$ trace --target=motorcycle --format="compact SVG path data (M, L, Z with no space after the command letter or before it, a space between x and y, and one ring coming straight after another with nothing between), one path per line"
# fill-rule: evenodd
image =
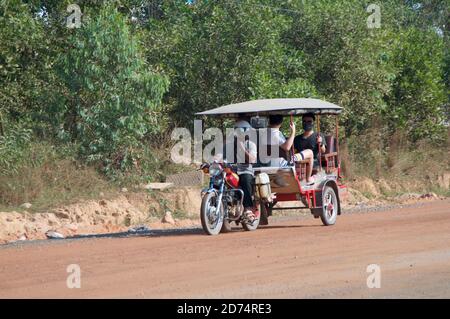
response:
M238 225L241 224L246 231L252 231L257 229L259 224L259 211L255 209L255 218L250 219L243 214L244 210L243 203L244 193L239 187L239 176L232 164L220 163L216 161L210 164L206 163L202 164L200 168L205 174L209 174L210 179L208 188L202 190L202 200L200 216L203 229L209 235L217 235L221 232L223 233L231 231L231 223L234 222Z

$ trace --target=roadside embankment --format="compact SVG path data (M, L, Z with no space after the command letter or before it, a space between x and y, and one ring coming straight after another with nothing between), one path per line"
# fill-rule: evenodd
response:
M200 187L174 187L169 189L131 192L124 190L114 196L100 196L95 200L85 200L73 204L59 206L44 212L30 212L25 205L21 211L0 212L0 244L20 240L44 239L56 236L68 237L73 235L117 232L135 229L140 226L152 229L177 228L199 225L198 216L200 205ZM375 181L368 178L360 178L348 182L348 193L341 203L345 211L364 210L371 207L381 207L442 199L444 195L427 191L409 192L408 189L421 189L414 185L406 185L395 181L391 182L384 180ZM450 174L444 174L438 182L448 189L450 181ZM296 213L291 211L280 211L281 215Z

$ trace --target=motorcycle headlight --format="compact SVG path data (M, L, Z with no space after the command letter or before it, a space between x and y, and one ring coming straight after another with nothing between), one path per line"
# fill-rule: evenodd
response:
M209 172L210 176L215 176L219 175L222 171L222 166L220 164L216 163L212 164L211 164L209 168Z

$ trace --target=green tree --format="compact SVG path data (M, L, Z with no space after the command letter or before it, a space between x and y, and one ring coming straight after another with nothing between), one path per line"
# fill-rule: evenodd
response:
M170 106L170 117L181 125L188 125L192 122L195 112L234 102L238 102L256 98L283 96L309 96L315 94L315 90L306 77L300 53L296 52L289 52L282 42L282 35L289 27L289 19L267 5L269 1L244 0L246 1L196 1L193 6L181 2L174 4L169 4L164 7L165 13L162 18L150 20L147 42L150 53L146 55L152 63L161 64L171 78L171 86L165 102Z
M313 83L321 96L344 107L345 111L342 119L348 136L368 127L379 112L380 108L385 107L384 97L390 92L394 69L388 62L389 47L384 41L389 37L389 32L385 29L371 29L367 27L367 17L366 6L363 1L353 0L334 2L319 0L318 1L298 3L291 7L296 17L293 21L291 28L287 35L287 39L290 45L304 53L306 67L312 75Z
M446 136L443 124L445 116L444 106L446 101L445 88L443 80L444 46L442 37L437 34L435 30L422 30L415 28L409 28L398 36L397 44L393 56L392 63L396 66L397 70L392 92L388 99L388 107L384 112L391 127L403 128L407 133L413 142L424 138L441 140Z
M62 53L59 57L58 67L59 75L65 86L64 98L53 98L54 108L64 121L64 126L60 128L59 137L67 138L80 143L80 154L90 162L102 162L106 169L117 168L124 169L131 166L142 146L144 135L155 133L159 131L160 102L169 84L168 79L160 74L144 61L138 36L131 33L127 19L112 6L106 6L94 15L86 11L89 21L83 21L83 26L79 29L74 29L69 41L70 45L66 53Z
M32 111L38 108L37 97L44 83L41 76L45 68L45 57L42 56L46 46L45 35L43 28L32 16L29 6L18 0L0 0L0 7L0 117L0 134L6 134L7 121L11 120L15 122L29 119Z

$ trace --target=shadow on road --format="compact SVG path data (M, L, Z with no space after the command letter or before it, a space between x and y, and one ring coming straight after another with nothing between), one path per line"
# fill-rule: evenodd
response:
M203 230L199 227L195 228L166 229L160 229L150 230L131 232L129 231L113 233L87 234L83 234L71 236L59 239L42 239L22 241L16 241L12 242L2 245L0 245L0 249L10 247L17 247L27 245L37 245L42 244L61 243L79 240L88 239L113 238L125 238L148 237L180 236L199 235L204 234Z
M140 237L154 237L175 236L196 235L203 234L203 230L198 227L194 228L169 229L160 229L150 230L131 232L130 231L114 233L94 234L77 235L69 237L66 237L66 239L78 239L101 238L117 238Z
M73 241L87 239L114 238L126 238L149 237L172 237L177 236L206 235L201 227L191 227L189 228L167 229L150 229L134 231L128 231L113 233L85 234L81 234L58 239L43 239L24 241L19 241L11 242L0 246L0 248L4 248L14 246L20 246L27 245L51 243ZM302 228L305 227L320 227L323 225L300 225L272 225L262 226L256 231L261 231L275 229ZM233 225L231 234L238 234L245 231L242 227Z
M269 225L265 226L260 226L262 227L258 228L258 232L260 230L279 229L298 228L317 227L321 227L324 225L320 225L319 224L315 225L272 225L274 226Z
M95 234L77 235L64 238L66 239L78 239L101 238L118 238L141 237L155 237L197 235L205 235L205 234L201 227L192 227L190 228L168 229L160 229L131 232L130 231L114 233ZM294 228L313 227L320 227L324 225L268 225L260 227L257 231L263 230L276 229ZM244 231L241 226L232 226L232 232L237 232Z

